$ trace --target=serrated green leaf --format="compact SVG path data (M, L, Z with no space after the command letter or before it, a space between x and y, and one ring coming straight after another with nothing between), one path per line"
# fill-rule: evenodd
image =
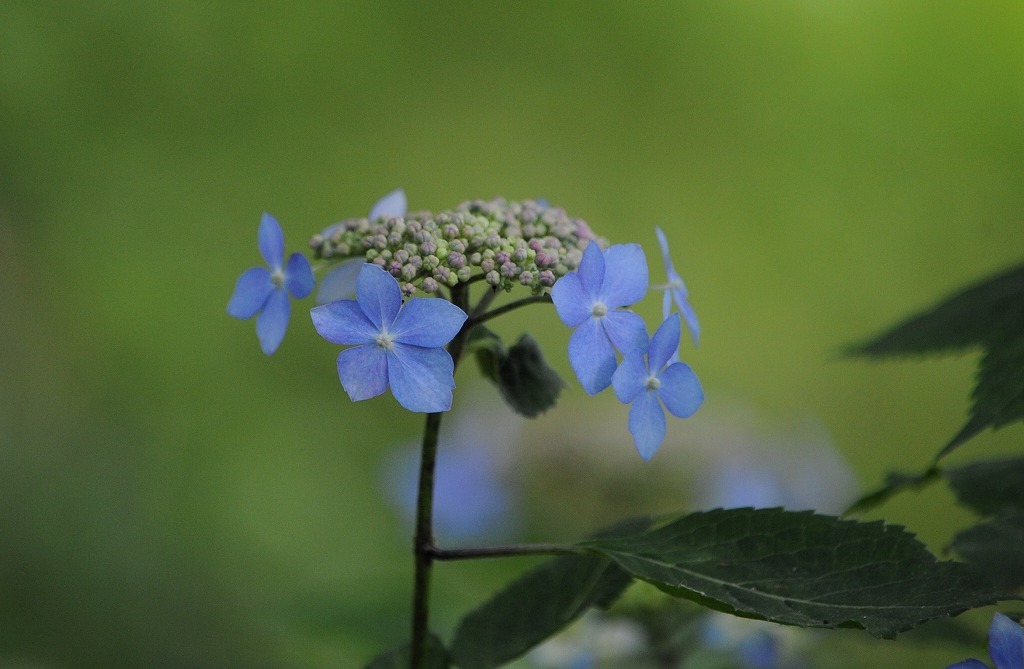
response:
M980 461L947 470L945 474L959 502L971 508L982 515L993 515L1007 508L1024 509L1024 458L1008 458Z
M500 336L482 325L477 325L471 331L465 347L465 353L473 353L483 376L495 384L499 384L498 371L501 364L507 356L507 350Z
M407 643L378 655L364 669L408 669L410 662L410 644ZM451 665L450 658L443 644L438 637L432 634L428 638L428 643L425 667L429 669L450 669Z
M867 342L850 348L850 354L876 357L919 353L960 351L987 342L994 331L1001 331L1019 321L1019 315L1024 305L1024 265L1020 265L976 284L941 301Z
M968 421L940 453L940 457L948 453L972 437L989 428L997 429L1011 422L1024 420L1024 317L1015 334L994 338L987 343L987 349L980 362L975 387L972 393L973 403Z
M623 569L671 594L741 616L806 627L860 627L875 636L888 638L930 619L955 615L967 609L996 602L1000 595L962 563L938 562L913 535L896 526L887 526L879 522L863 523L805 512L747 508L694 513L630 537L586 541L579 544L613 560Z
M1024 586L1024 509L1008 509L991 521L978 524L957 534L952 541L951 547L960 557L983 573L999 587L1011 590Z
M937 455L939 459L985 429L1000 427L1009 423L1024 420L1024 264L977 284L950 297L868 342L848 349L850 354L878 357L933 352L955 352L978 346L984 349L972 394L973 400L968 421Z
M507 403L519 414L529 418L534 418L554 406L561 391L565 387L565 383L553 369L547 364L540 347L530 335L524 334L508 351L504 359L498 362L498 386L500 393Z
M593 606L607 606L633 581L629 575L610 561L595 557L566 556L554 559L530 571L461 620L451 644L451 656L461 669L486 669L499 666L519 656L563 628Z

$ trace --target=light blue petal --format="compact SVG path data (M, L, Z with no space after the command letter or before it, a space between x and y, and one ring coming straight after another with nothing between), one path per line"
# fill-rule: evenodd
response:
M406 195L403 189L396 189L383 197L374 205L369 214L368 219L373 220L379 218L383 218L404 217L407 211L407 204Z
M282 267L284 256L284 238L282 230L277 220L268 213L263 213L258 233L258 245L264 259L272 270L276 270Z
M640 316L632 312L623 310L610 311L600 320L609 338L617 350L624 355L634 350L640 350L646 352L648 344L648 338L644 321Z
M599 295L605 280L605 260L604 253L596 242L591 241L585 249L579 266L577 270L583 292L588 296L588 304Z
M989 669L989 666L979 660L971 658L948 666L946 669Z
M453 339L467 319L467 315L457 306L441 298L413 298L403 306L389 331L396 342L428 348L444 347Z
M356 291L356 299L366 315L378 330L389 328L397 316L401 307L402 301L401 290L396 279L382 268L370 263L364 263L357 278Z
M338 374L343 387L352 401L360 401L380 395L388 388L388 360L384 349L374 344L366 344L344 350L339 355L337 361Z
M571 272L557 280L551 290L551 297L559 317L563 323L570 327L577 327L592 316L592 300L587 294L578 273Z
M645 390L647 380L650 376L641 351L635 350L626 355L612 376L612 385L615 393L620 402L627 404L632 402L640 392Z
M650 391L644 391L636 396L630 408L628 425L638 451L644 460L649 460L661 445L666 433L666 420L662 409L654 392Z
M736 649L737 654L741 660L744 667L751 669L774 669L778 667L780 651L779 650L780 642L777 636L765 630L756 630L741 639Z
M699 344L700 328L697 316L694 310L685 297L680 302L678 297L676 297L678 303L682 314L685 320L692 339L695 345Z
M630 305L640 301L646 293L648 286L648 268L646 258L642 248L636 243L611 246L605 253L605 268L604 281L599 297L610 309Z
M668 317L659 327L651 339L648 350L648 358L650 369L656 373L662 370L678 351L681 332L681 322L677 313Z
M290 315L290 303L287 295L283 289L275 289L257 318L256 328L263 352L268 355L272 354L282 342L286 332Z
M614 350L599 322L591 318L575 330L569 341L568 356L571 365L585 391L592 396L610 386L612 376L616 368L616 359Z
M310 310L313 325L320 336L333 343L344 345L356 345L370 343L376 344L376 340L380 332L374 324L370 322L360 306L353 300L340 300L316 307Z
M246 319L250 318L263 308L270 296L274 291L274 287L269 270L261 267L247 269L238 279L233 293L227 307L227 313L235 318Z
M671 291L666 289L663 295L663 320L667 319L672 311L672 298Z
M667 239L661 228L655 225L655 230L663 260L663 264L670 279L671 281L671 274L674 273L674 269L673 264L670 258Z
M681 418L691 417L700 407L704 399L704 393L696 375L689 366L681 362L675 362L662 372L659 377L661 383L657 393L661 400L672 415Z
M997 669L1024 669L1024 628L1004 614L996 613L993 618L989 631L989 647L990 657L995 663Z
M423 348L395 343L388 355L388 379L394 396L403 407L410 411L430 413L447 411L451 408L452 398L452 390L455 386L453 375L454 363L448 352L440 348Z
M320 282L315 302L320 305L339 300L355 298L357 277L365 260L359 257L344 262L331 270Z
M302 253L293 253L289 258L285 273L285 285L289 293L296 299L303 299L311 293L315 285L315 280L309 260Z

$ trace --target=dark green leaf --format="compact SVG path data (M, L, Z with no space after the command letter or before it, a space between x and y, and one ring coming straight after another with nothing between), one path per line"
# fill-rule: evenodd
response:
M394 649L385 652L374 658L364 669L408 669L410 662L410 644L406 643ZM425 665L426 669L447 669L451 668L451 662L448 654L442 643L435 635L431 634L428 638L427 656Z
M563 628L593 606L609 606L633 579L628 574L608 560L588 557L568 556L554 559L527 573L480 607L462 618L451 645L452 658L461 669L485 669L499 666L519 656Z
M451 657L461 669L480 669L499 666L519 656L563 628L592 607L608 607L632 581L631 577L608 560L599 557L567 556L551 560L526 573L462 619L451 644ZM653 523L652 518L634 518L619 523L594 536L611 537L641 532Z
M991 603L1000 598L993 588L962 563L938 562L913 535L896 526L885 526L880 522L862 523L804 512L791 512L780 509L735 509L693 513L631 537L592 540L579 544L611 558L628 572L673 595L688 598L709 607L743 616L805 627L859 627L878 637L889 637L931 619L955 615L970 608Z
M945 474L959 501L982 515L993 515L1007 508L1014 508L1024 510L1024 458L1011 458L980 461L947 470Z
M466 346L466 352L473 352L483 376L495 384L499 384L498 373L499 366L507 356L507 350L502 340L498 335L482 325L477 325L471 330Z
M555 405L557 398L565 384L556 372L546 363L539 345L530 335L524 334L515 345L509 348L507 356L498 363L498 388L503 398L519 414L532 419Z
M995 429L1011 422L1024 420L1024 318L1013 337L1003 337L988 343L987 349L980 362L975 387L972 393L973 403L968 421L940 453L940 457L989 427Z
M998 428L1009 423L1024 420L1024 264L977 284L945 300L866 343L850 348L849 353L872 356L885 356L932 352L955 352L978 346L984 349L972 394L973 401L968 421L940 452L938 457L942 457L987 428Z
M1011 590L1024 586L1024 509L1007 510L991 521L976 525L957 534L952 543L951 548L966 561L983 573L999 587Z
M934 466L918 474L913 474L898 472L890 472L887 476L883 486L857 500L843 515L860 513L880 505L895 495L905 491L919 489L940 478L941 470Z
M849 353L876 357L919 353L959 351L988 342L993 332L1003 331L1019 322L1024 303L1024 265L1020 265L996 276L982 281L960 292L948 297L932 307L912 317L866 343L849 348Z

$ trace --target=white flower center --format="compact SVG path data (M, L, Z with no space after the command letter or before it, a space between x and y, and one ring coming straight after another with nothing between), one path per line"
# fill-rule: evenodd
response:
M282 269L275 269L271 274L271 280L275 287L278 288L282 286L285 280L285 276Z
M650 391L660 389L660 379L653 375L648 377L646 384L646 389Z
M608 311L607 307L604 303L598 302L592 306L592 315L596 318L600 318L604 316Z
M381 332L376 338L377 346L386 350L391 350L393 347L393 337L389 333L385 332Z

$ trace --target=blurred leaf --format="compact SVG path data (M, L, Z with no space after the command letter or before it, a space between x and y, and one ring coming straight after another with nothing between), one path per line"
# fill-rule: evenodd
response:
M981 461L947 470L945 474L959 502L983 515L993 515L1007 508L1024 510L1024 458L1010 458Z
M1000 596L965 564L937 561L914 536L898 526L886 526L880 522L862 523L806 512L746 508L693 513L631 537L593 540L579 544L613 559L623 569L673 595L688 598L709 607L738 615L805 627L859 627L878 637L890 638L925 621L957 614L970 608L995 602Z
M519 414L530 418L534 418L554 406L565 383L553 369L548 365L538 344L529 334L523 334L518 341L508 350L508 354L498 365L498 385L500 393L509 405Z
M464 669L483 669L499 666L519 656L560 630L594 606L606 607L611 604L632 581L631 576L608 560L594 557L567 556L551 560L530 571L463 618L458 627L451 645L451 654L457 665Z
M410 662L410 644L406 643L401 646L383 653L372 660L364 669L408 669ZM426 669L448 669L451 665L450 658L441 641L431 633L428 638L427 656L425 665Z
M500 336L479 324L471 332L466 349L474 353L482 375L496 385L503 399L517 414L530 418L534 418L554 406L565 383L554 370L547 364L540 347L532 336L525 334L510 348L506 348Z
M482 325L476 325L470 333L466 346L466 352L473 352L481 372L484 377L497 385L499 382L498 371L500 363L507 357L508 352L500 336Z
M480 669L499 666L519 656L562 629L592 607L608 608L632 581L632 577L608 560L597 557L579 556L564 556L544 563L520 577L461 620L451 644L451 657L461 669ZM597 537L612 537L640 533L654 522L647 516L622 521L593 535Z
M890 472L886 477L885 483L878 489L861 497L846 510L843 515L860 513L880 505L897 494L902 492L921 488L938 479L942 471L937 467L933 466L918 474L913 474L898 472Z
M1011 590L1024 586L1024 509L1008 509L991 521L978 524L957 534L954 538L951 547L960 557L983 573L999 587Z
M979 345L984 351L977 374L969 420L938 454L940 458L988 427L997 428L1014 421L1024 420L1024 265L1020 265L952 296L923 312L914 316L865 344L852 347L848 353L876 357L934 352L958 352Z

